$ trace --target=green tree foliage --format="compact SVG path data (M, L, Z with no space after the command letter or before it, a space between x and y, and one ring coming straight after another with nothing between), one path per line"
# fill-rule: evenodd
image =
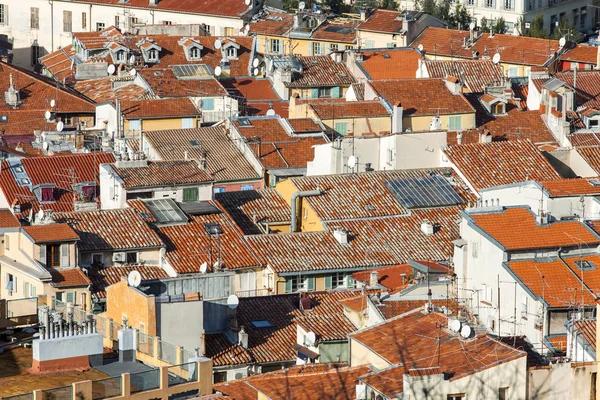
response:
M457 3L453 11L452 15L451 26L458 29L468 29L470 23L471 23L472 19L466 7L459 3Z
M472 18L467 8L463 5L459 3L452 9L450 0L419 0L415 3L418 10L429 14L449 24L451 28L463 29L467 29L472 19Z
M572 23L568 17L564 17L560 22L559 26L555 28L551 38L555 39L559 39L563 37L568 40L572 41L575 43L581 41L582 37L581 33L577 31L574 23Z
M508 27L503 17L501 17L495 21L493 25L493 32L503 34L507 31Z
M520 33L524 36L540 38L548 38L548 34L544 27L543 18L543 14L538 14L531 20L529 29L526 28L526 21L521 17L518 23Z
M380 8L391 10L397 10L398 8L398 3L394 0L382 0L381 6Z

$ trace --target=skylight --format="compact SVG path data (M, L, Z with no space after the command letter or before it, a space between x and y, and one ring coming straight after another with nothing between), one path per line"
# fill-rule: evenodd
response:
M273 325L267 320L254 320L256 321L251 321L251 324L256 328L263 328L272 327Z
M591 262L587 260L578 260L580 261L575 261L575 265L582 271L589 271L596 270L596 269L595 265Z
M251 122L250 121L248 118L239 118L238 121L241 127L242 126L252 126Z

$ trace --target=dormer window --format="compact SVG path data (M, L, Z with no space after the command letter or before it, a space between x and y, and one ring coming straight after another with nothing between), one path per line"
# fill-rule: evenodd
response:
M496 115L500 115L505 114L505 104L501 103L496 103L498 104L494 104L491 106L492 112L492 114Z
M227 58L231 59L233 58L237 58L237 49L233 47L231 47L227 49Z
M189 52L190 58L195 59L200 58L200 50L196 47L192 47Z
M117 62L124 62L125 60L125 51L121 50L116 53Z
M54 188L50 187L42 187L41 190L41 201L44 202L53 202L54 200Z
M150 49L148 52L148 60L151 61L157 61L158 59L158 51L155 49Z

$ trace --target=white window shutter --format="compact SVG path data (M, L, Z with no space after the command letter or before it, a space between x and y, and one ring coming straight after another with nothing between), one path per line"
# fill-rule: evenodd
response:
M61 255L61 267L67 267L70 265L69 260L69 245L67 244L61 244L61 251L60 249Z
M40 262L45 265L46 265L46 245L40 245Z

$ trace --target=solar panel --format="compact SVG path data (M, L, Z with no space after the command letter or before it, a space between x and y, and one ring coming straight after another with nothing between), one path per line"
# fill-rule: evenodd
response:
M460 204L464 202L445 178L437 175L423 177L399 179L395 180L386 181L385 185L395 198L406 208L410 209L417 208L436 207Z
M211 76L211 72L209 68L204 64L186 64L184 65L176 65L172 66L172 70L177 79L198 79L206 77Z
M172 199L153 199L149 200L142 200L159 224L169 224L184 223L188 221L187 217Z

